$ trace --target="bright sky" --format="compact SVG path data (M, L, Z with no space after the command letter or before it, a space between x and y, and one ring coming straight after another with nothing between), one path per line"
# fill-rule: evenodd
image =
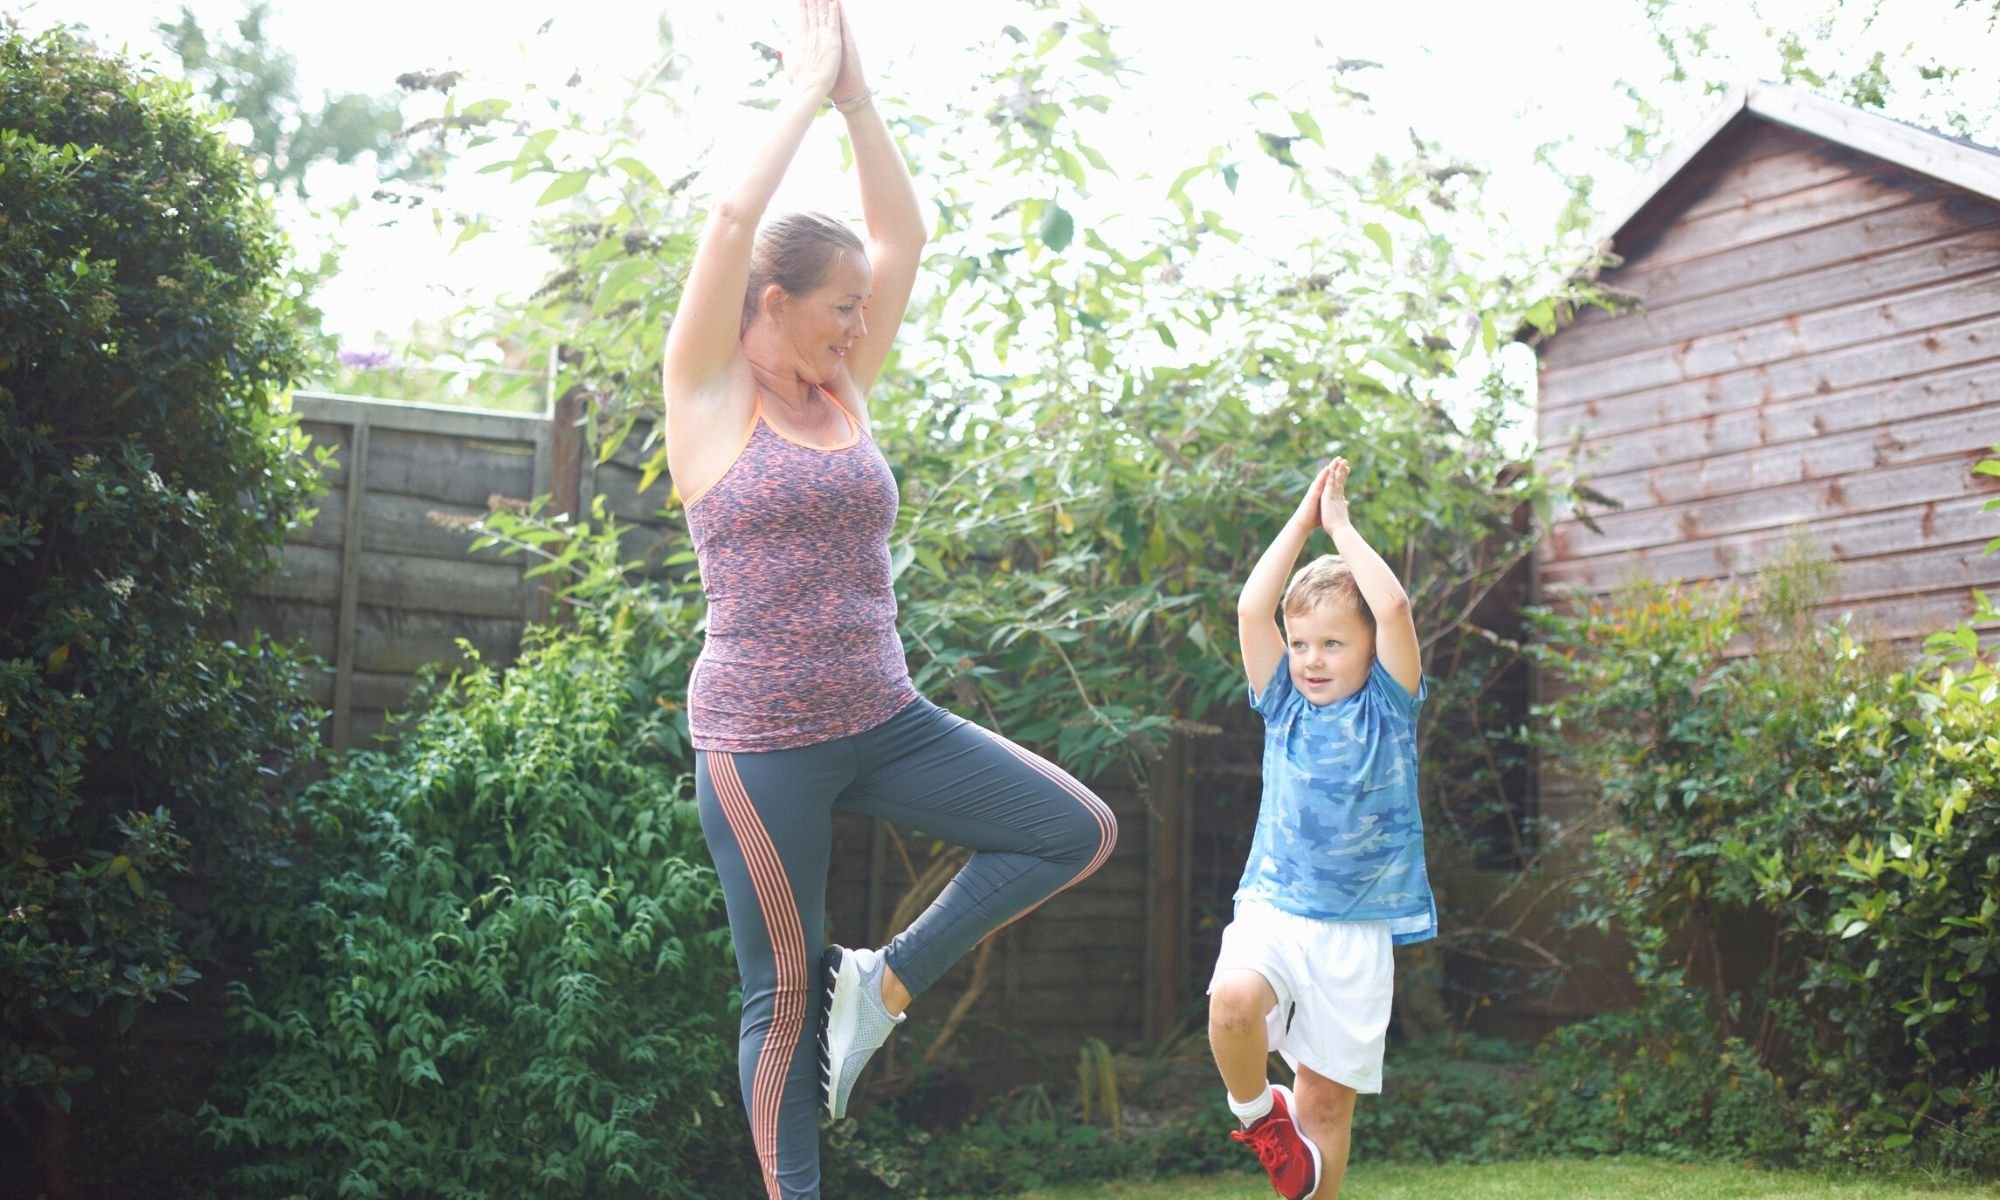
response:
M1607 144L1631 113L1613 88L1621 73L1650 82L1663 68L1638 0L1550 0L1526 8L1475 0L1371 4L1249 0L1207 6L1168 0L1099 0L1093 11L1121 28L1115 42L1137 69L1143 122L1104 146L1124 176L1174 172L1232 132L1217 125L1215 94L1241 94L1244 81L1275 92L1310 87L1315 38L1339 56L1382 63L1351 81L1371 95L1375 117L1326 131L1329 141L1402 154L1412 126L1455 156L1491 166L1490 198L1526 238L1544 239L1565 196L1532 156L1536 145L1573 133L1582 148ZM698 79L715 81L695 106L692 124L711 145L739 144L765 114L729 102L726 82L741 78L749 40L788 44L789 0L670 0L659 8L620 0L497 0L478 6L404 0L276 1L267 27L273 41L297 57L302 91L389 91L398 72L459 67L476 74L464 97L510 92L522 80L556 87L574 71L609 103L652 55L657 21L669 19ZM506 227L452 255L428 219L369 204L348 223L342 274L321 296L331 326L348 344L363 345L480 298L535 286L541 260L518 249ZM939 110L962 93L975 60L970 48L1009 20L1033 30L1048 19L1011 0L847 0L873 87L905 97L918 112ZM1766 28L1796 28L1825 12L1831 0L1689 0L1683 7L1717 24L1711 41L1746 74L1776 72ZM1895 0L1854 40L1854 53L1926 43L1963 63L1979 58L1964 48L1987 35L1981 13L1951 10L1949 0ZM41 0L7 6L31 26L72 19L138 54L160 51L150 26L181 8L148 0ZM831 188L846 196L831 135L813 139L775 206L840 207L818 198ZM526 212L533 196L489 177L452 184L457 202ZM1571 165L1600 172L1599 202L1613 205L1638 184L1630 171L1579 156ZM209 29L241 14L242 0L187 0ZM1690 98L1686 111L1667 114L1670 129L1698 124L1705 106ZM321 196L371 190L372 180L323 184Z

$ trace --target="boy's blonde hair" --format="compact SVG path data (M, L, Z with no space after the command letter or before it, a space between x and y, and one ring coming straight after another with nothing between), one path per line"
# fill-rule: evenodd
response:
M1375 620L1348 564L1338 555L1326 554L1310 562L1294 575L1284 592L1281 608L1286 615L1301 614L1326 606L1334 606L1358 613L1373 629Z

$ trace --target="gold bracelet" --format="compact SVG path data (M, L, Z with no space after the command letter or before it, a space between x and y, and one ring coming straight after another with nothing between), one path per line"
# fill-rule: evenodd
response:
M829 101L836 110L843 113L854 111L869 101L872 97L872 89L865 87L861 93L842 100L829 97Z

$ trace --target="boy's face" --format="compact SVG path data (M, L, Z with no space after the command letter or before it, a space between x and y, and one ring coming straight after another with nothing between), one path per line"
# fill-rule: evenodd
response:
M1322 605L1307 612L1284 614L1290 676L1295 689L1310 702L1317 705L1329 704L1357 693L1366 683L1374 658L1374 631L1360 612L1337 605Z

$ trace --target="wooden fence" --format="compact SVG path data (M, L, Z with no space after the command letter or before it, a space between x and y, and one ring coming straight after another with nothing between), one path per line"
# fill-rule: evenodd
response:
M329 711L328 745L342 749L366 744L408 697L421 665L462 661L461 638L490 662L511 661L525 625L548 614L549 583L524 577L534 561L493 548L470 553L471 536L436 519L481 517L495 495L523 502L547 493L550 513L583 514L597 495L629 529L630 548L641 557L675 525L659 513L668 492L663 481L642 497L638 491L643 426L612 461L595 465L580 426L582 400L573 394L554 401L548 414L531 415L302 393L293 401L313 442L336 450L316 519L283 547L283 566L247 605L247 622L285 640L296 640L331 666L316 683L315 699Z

